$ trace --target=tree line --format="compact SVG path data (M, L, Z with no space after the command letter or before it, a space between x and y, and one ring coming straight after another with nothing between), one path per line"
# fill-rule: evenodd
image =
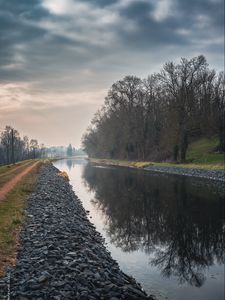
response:
M42 142L40 145L37 139L30 139L26 136L21 137L19 131L11 126L7 125L4 130L0 131L0 165L11 164L24 160L28 159L45 158L50 158L71 156L86 155L81 149L77 149L70 144L68 147L62 146L56 146L46 147Z
M36 158L45 157L46 153L46 149L43 143L39 145L39 144L37 139L29 139L27 136L21 137L18 130L10 126L6 126L4 130L1 132L0 139L0 164L12 164L19 161L28 159L32 159Z
M66 149L66 156L70 157L75 156L83 156L87 154L81 149L77 149L70 144L69 144L67 148Z
M141 79L135 76L127 76L113 84L109 90L103 106L95 115L82 140L83 147L89 156L93 157L138 160L161 160L172 159L178 162L185 162L188 146L192 141L202 137L218 136L219 142L216 151L224 152L225 148L224 139L224 118L225 114L224 95L224 73L210 69L204 56L200 55L191 59L181 58L180 63L169 62L165 64L160 72L152 74L146 79Z

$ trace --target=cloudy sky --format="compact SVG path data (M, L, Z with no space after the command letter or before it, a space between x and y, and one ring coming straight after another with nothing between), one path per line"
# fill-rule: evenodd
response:
M79 147L81 137L96 110L102 105L108 89L113 82L129 74L144 77L160 69L165 62L170 60L177 61L182 57L190 58L201 54L205 55L211 67L222 71L224 67L224 35L223 31L224 15L223 0L89 0L0 0L0 130L7 124L11 125L18 129L21 133L37 139L47 145L66 145L70 143Z

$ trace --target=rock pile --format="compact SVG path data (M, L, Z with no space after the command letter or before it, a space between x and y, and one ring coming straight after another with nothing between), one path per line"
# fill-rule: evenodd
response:
M146 170L154 172L169 173L167 174L181 175L194 177L198 177L204 179L216 181L221 182L225 182L225 172L223 171L210 170L202 169L189 168L177 167L171 166L173 167L167 166L149 166L144 169Z
M18 254L18 259L16 267L9 269L5 278L0 281L0 299L8 299L7 293L10 293L11 299L25 300L29 299L36 300L64 300L76 299L85 300L94 300L107 299L111 300L124 299L150 299L135 280L122 272L119 268L117 262L113 260L110 254L106 249L102 238L88 219L85 211L80 201L75 195L69 183L62 177L57 175L58 170L50 164L42 168L37 187L36 192L31 195L28 201L28 206L26 212L26 221L23 229L21 233L21 249Z

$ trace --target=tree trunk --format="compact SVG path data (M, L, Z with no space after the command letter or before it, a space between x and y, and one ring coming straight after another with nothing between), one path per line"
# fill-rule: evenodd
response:
M185 162L186 158L186 154L188 146L188 142L187 127L186 117L184 113L184 111L181 115L180 124L180 148L179 146L180 152L180 161L181 163Z
M173 159L176 163L177 162L179 155L179 147L176 143L176 145L174 145L173 152Z
M182 163L186 161L186 154L188 145L187 140L187 136L186 132L184 132L181 134L180 149L180 162Z
M11 133L11 161L14 165L15 161L14 148L14 132L12 128Z
M6 154L7 164L9 164L10 163L9 158L9 148L8 146L6 150Z
M223 124L221 122L221 125L219 127L219 146L218 148L219 152L225 152L225 139L224 135L225 135Z

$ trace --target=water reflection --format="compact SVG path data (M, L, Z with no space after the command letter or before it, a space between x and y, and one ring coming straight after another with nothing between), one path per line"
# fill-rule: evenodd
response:
M65 162L70 172L75 166L76 165L83 165L84 163L84 159L80 158L82 159L77 158L75 159L68 159L61 161L63 165L64 163Z
M153 175L147 172L143 172L122 168L97 168L88 164L84 169L83 178L89 189L95 192L95 205L106 214L106 228L112 243L129 252L140 249L151 255L150 263L158 267L164 276L175 275L180 283L187 283L198 287L202 286L205 280L205 269L215 263L222 264L224 260L223 243L223 228L224 224L223 211L223 197L215 192L209 187L205 185L196 185L196 179L194 183L190 178L173 176Z

